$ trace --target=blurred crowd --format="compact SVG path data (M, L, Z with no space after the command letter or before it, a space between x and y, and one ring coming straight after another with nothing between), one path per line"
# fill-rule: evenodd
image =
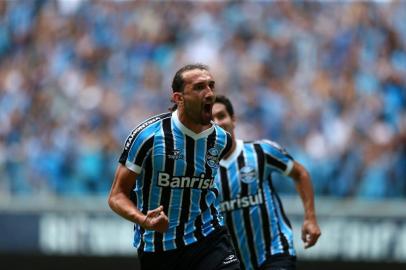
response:
M238 123L237 136L246 139L268 138L281 144L300 162L307 167L312 177L317 195L360 198L400 198L406 195L406 1L341 1L337 2L291 1L151 1L17 0L0 2L0 196L74 196L103 195L108 192L123 144L131 129L147 117L166 111L170 107L171 81L176 70L186 63L201 62L209 65L216 80L216 92L228 95L234 103ZM286 179L276 177L276 188L286 194L294 191Z

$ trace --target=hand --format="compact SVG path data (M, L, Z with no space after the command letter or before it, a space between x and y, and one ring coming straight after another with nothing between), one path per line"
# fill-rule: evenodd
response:
M146 216L144 220L141 225L144 229L157 231L161 233L164 233L168 228L169 223L168 218L163 211L163 206L158 207L158 208L148 211Z
M302 227L302 240L304 243L304 248L306 249L315 245L318 239L321 234L321 232L316 220L305 220Z

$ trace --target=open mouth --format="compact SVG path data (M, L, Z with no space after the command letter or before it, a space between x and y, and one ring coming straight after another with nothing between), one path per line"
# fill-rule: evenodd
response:
M209 103L206 103L205 105L204 103L203 110L206 114L207 113L211 114L212 110L213 104Z

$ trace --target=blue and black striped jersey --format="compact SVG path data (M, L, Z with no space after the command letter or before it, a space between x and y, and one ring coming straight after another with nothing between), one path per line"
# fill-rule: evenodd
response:
M219 165L220 159L230 150L232 142L230 135L220 127L214 124L209 129L197 134L186 127L180 122L176 111L155 116L147 120L134 129L126 140L123 152L119 162L138 174L132 195L134 203L143 214L162 205L169 220L169 227L166 233L161 233L144 229L135 224L134 246L146 252L157 252L175 249L191 244L206 236L217 228L224 225L217 202L218 188L214 181Z
M274 255L285 255L296 256L293 244L293 235L290 223L285 214L280 200L272 184L272 172L278 172L286 175L290 173L294 162L292 157L282 148L274 142L266 140L251 142L244 142L238 139L236 148L228 158L220 161L219 173L216 178L216 182L220 185L220 193L219 197L221 209L235 246L243 269L258 269L267 259Z

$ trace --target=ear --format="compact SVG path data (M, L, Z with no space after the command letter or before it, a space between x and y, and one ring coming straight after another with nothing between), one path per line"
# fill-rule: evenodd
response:
M181 103L183 103L184 98L182 93L180 92L173 92L172 95L172 99L175 103L179 105Z

